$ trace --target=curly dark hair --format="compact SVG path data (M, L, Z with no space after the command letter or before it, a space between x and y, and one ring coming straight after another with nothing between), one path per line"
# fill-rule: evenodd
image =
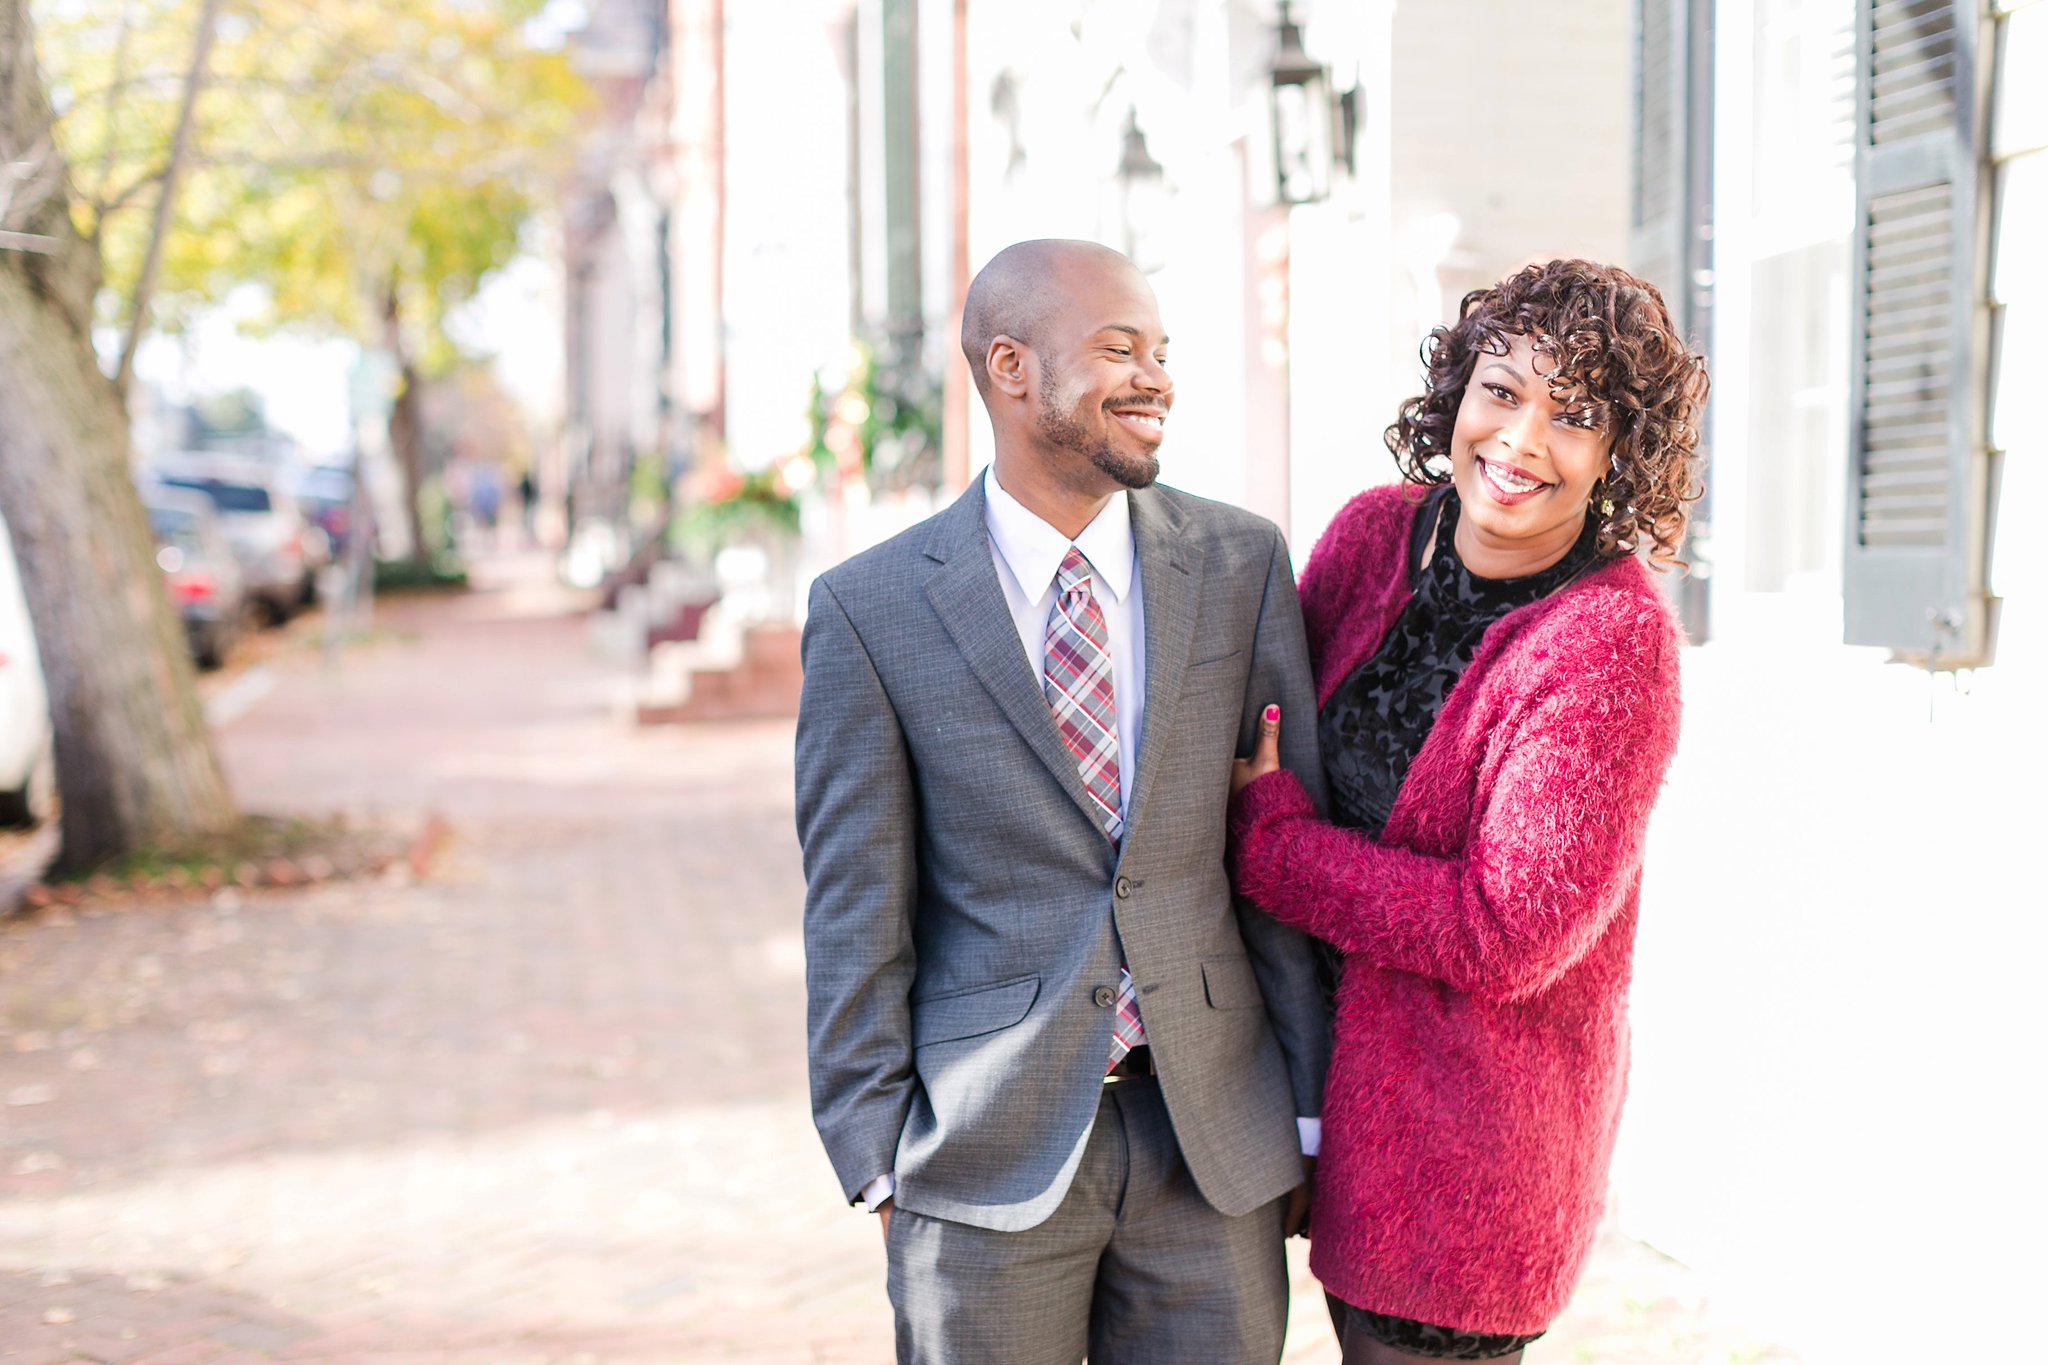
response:
M1438 486L1451 480L1448 458L1456 415L1479 356L1505 354L1510 336L1528 337L1535 351L1556 362L1547 379L1558 402L1591 404L1605 415L1611 469L1596 485L1589 516L1601 515L1597 548L1606 557L1634 554L1648 538L1649 560L1656 569L1685 568L1679 554L1690 504L1700 498L1700 423L1709 384L1704 358L1688 349L1656 287L1617 267L1569 258L1526 267L1498 284L1465 295L1455 324L1436 327L1422 345L1426 392L1402 403L1397 421L1385 430L1385 441L1407 481Z

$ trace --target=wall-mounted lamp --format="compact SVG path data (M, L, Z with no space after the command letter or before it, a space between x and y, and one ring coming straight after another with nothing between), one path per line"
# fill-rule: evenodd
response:
M1143 271L1150 272L1161 267L1161 242L1166 221L1168 190L1164 168L1150 153L1133 107L1129 112L1117 173L1125 254Z
M1356 89L1333 99L1329 69L1313 60L1304 49L1301 26L1292 18L1290 0L1278 0L1277 48L1270 70L1276 192L1280 202L1289 206L1317 202L1329 197L1335 172L1340 165L1349 171L1359 114Z

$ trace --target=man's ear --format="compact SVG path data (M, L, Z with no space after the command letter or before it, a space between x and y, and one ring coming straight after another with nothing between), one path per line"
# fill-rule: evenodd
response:
M1025 397L1030 385L1033 363L1029 347L1008 335L997 335L990 343L985 365L991 388L1014 400Z

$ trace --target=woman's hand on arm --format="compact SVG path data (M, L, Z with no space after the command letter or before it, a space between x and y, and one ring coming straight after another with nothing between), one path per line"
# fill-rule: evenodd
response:
M1280 768L1279 743L1280 710L1276 704L1268 704L1263 710L1258 727L1258 737L1253 756L1248 759L1234 759L1230 781L1230 792L1234 796L1253 781Z

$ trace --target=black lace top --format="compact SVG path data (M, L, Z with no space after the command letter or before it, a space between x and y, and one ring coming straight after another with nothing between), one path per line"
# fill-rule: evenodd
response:
M1335 821L1380 837L1410 765L1422 747L1448 695L1473 658L1487 628L1514 609L1555 592L1597 562L1596 522L1589 516L1584 533L1559 562L1535 574L1506 580L1475 577L1457 557L1453 538L1461 505L1454 488L1448 484L1431 492L1418 513L1407 559L1414 593L1376 652L1340 684L1318 716L1319 736ZM1421 561L1433 527L1436 546L1426 566Z

